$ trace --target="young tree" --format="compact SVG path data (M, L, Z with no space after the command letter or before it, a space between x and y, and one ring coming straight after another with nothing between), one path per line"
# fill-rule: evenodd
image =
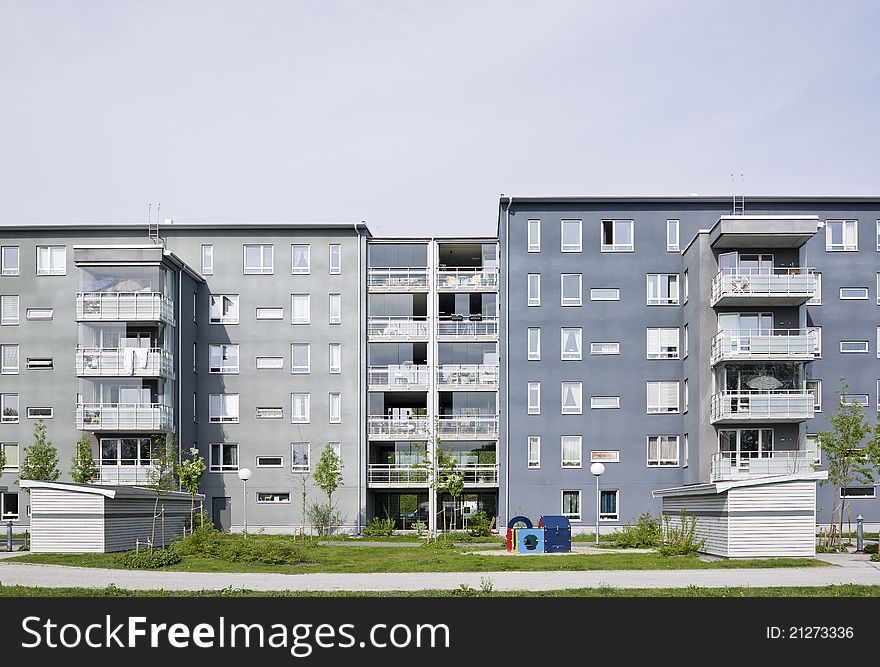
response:
M60 477L60 472L58 468L58 451L48 439L46 433L46 426L43 419L37 419L34 430L34 443L24 449L24 456L20 465L19 480L31 480L54 481Z
M162 491L174 490L176 486L175 479L178 461L178 456L173 435L155 435L152 440L152 464L148 470L146 487L156 491L156 496L151 534L151 548L155 543L156 521L159 515L159 502ZM164 514L162 536L164 545Z
M310 474L306 472L293 473L299 479L301 487L302 521L300 532L301 537L305 535L306 523L308 519L308 490L307 485ZM311 534L311 526L309 531Z
M206 470L206 466L204 458L200 456L199 451L195 446L189 449L189 457L180 461L178 468L178 474L181 486L185 491L191 495L191 506L190 529L191 533L195 528L194 515L194 496L198 493L201 480Z
M318 461L313 475L315 483L328 497L328 510L331 515L331 523L335 523L333 511L332 498L332 494L343 484L342 477L343 464L341 458L337 455L332 446L328 443L322 451ZM335 525L331 527L335 531Z
M75 453L71 460L70 475L74 482L83 484L91 482L95 476L95 469L91 446L87 436L84 433L75 444Z

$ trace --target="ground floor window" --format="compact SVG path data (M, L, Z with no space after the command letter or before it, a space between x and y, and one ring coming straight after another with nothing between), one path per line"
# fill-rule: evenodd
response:
M581 490L562 490L562 508L561 513L572 521L581 521Z
M395 529L402 530L412 530L414 522L421 522L427 525L429 516L429 500L427 492L374 492L373 516L385 519L392 519L395 523Z
M257 492L257 503L264 504L290 504L290 492Z
M216 472L237 471L239 467L238 447L238 443L214 443L210 445L210 472Z
M497 514L498 498L496 490L489 492L465 492L456 498L454 504L452 497L448 494L443 494L439 499L437 509L437 526L442 528L445 524L446 530L459 530L467 528L470 518L478 512L484 512L491 523L497 523ZM456 515L453 518L453 507Z
M840 489L840 498L859 498L863 499L867 498L870 499L876 497L876 490L874 486L853 486L849 487L844 487Z
M0 493L0 520L7 521L17 521L19 518L19 495L16 493Z
M600 521L615 521L619 520L619 490L602 490L600 493Z

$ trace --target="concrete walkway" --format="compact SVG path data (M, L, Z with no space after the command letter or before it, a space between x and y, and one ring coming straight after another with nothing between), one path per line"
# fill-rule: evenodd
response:
M4 562L0 559L0 584L7 585L102 588L112 584L125 589L216 590L229 588L257 590L326 591L415 591L429 589L454 590L464 583L478 589L483 578L490 579L495 590L549 590L604 587L624 588L709 587L824 586L834 584L880 584L880 563L871 563L865 555L836 555L822 557L838 567L743 569L587 571L454 573L383 573L295 574L163 572L99 569Z

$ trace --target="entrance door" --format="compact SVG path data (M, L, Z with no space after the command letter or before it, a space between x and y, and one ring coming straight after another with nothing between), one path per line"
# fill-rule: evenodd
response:
M231 527L231 498L227 497L214 497L212 500L212 521L216 529L223 531L229 531Z

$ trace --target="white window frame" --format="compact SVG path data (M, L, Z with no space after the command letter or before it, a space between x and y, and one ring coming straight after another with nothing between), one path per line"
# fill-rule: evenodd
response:
M311 317L310 298L311 295L307 293L295 293L291 295L291 325L306 325L310 324ZM305 319L296 319L296 309L294 304L296 299L304 299L305 303Z
M680 219L667 219L667 230L666 234L667 244L667 252L680 252ZM672 236L674 236L674 241L670 241ZM674 230L674 235L670 233Z
M816 272L814 273L816 285L815 295L811 299L806 302L806 305L811 306L818 306L822 305L822 272Z
M620 288L590 288L590 301L620 301ZM613 294L610 296L601 296L604 291Z
M283 357L275 356L257 356L255 362L256 369L265 370L276 370L283 369Z
M292 473L307 473L311 471L311 466L310 441L290 441L290 450L291 454L290 458L291 470ZM305 465L301 464L295 464L296 458L294 455L294 445L305 445L305 457L306 461Z
M839 296L840 300L868 300L869 296L867 287L841 287L839 290ZM848 293L846 297L844 293Z
M582 252L582 220L578 219L562 219L560 222L560 249L562 253L575 253ZM566 244L565 241L565 229L568 223L572 225L576 225L577 231L577 242Z
M599 521L602 522L619 522L620 518L620 489L600 489L600 508L601 506L601 494L611 493L615 493L615 505L616 513L612 516L603 516L600 510Z
M34 307L26 309L26 319L29 321L50 321L54 319L54 309L47 307Z
M581 273L562 273L560 276L560 305L563 307L575 307L582 306L583 284L583 277ZM565 292L565 283L567 277L576 277L577 281L577 297L566 297Z
M579 469L583 467L583 437L580 435L562 435L560 438L560 456L561 468L566 469ZM577 446L577 459L566 459L565 454L565 444L567 440L574 440Z
M286 492L256 491L256 504L269 505L290 504L291 502L290 492ZM286 500L282 498L286 495Z
M680 382L676 380L655 380L646 382L646 398L647 414L676 414L680 413ZM675 389L675 405L664 406L662 400L664 391L671 395L669 385L674 385ZM656 406L651 406L651 385L661 385L656 388L658 401Z
M274 244L267 244L252 243L248 244L243 244L243 275L270 275L274 274ZM260 262L258 266L249 267L247 264L247 249L250 247L260 247ZM266 262L265 251L266 247L270 249L269 254L269 260L268 265Z
M209 374L238 374L240 371L240 348L239 344L229 343L219 343L215 344L209 344ZM235 354L235 365L225 363L222 357L224 352L224 348L234 348ZM213 365L214 351L220 347L221 363L217 366Z
M256 307L255 312L255 319L267 321L278 320L284 320L283 307Z
M4 246L6 245L0 247L0 275L5 276L20 276L20 246ZM10 262L7 262L7 252L15 256L15 267L9 266Z
M235 442L214 442L209 444L209 472L214 473L222 473L237 472L240 468L240 456L239 443ZM236 452L236 459L237 463L233 465L231 464L226 465L222 463L224 456L224 450L230 447L234 447ZM214 446L220 446L220 461L215 463L214 458Z
M863 407L868 407L870 404L869 394L851 393L847 393L840 396L840 401L841 405L859 405ZM851 400L854 398L863 400Z
M311 272L311 244L305 244L298 243L294 244L291 244L291 275L309 275ZM297 248L305 248L306 266L302 267L295 266L294 261L295 255L296 257Z
M328 260L329 264L329 275L339 275L342 273L341 266L341 262L342 248L341 244L329 244L329 256ZM336 256L336 260L334 264L334 249Z
M646 467L653 468L666 468L679 467L680 457L680 440L678 435L668 434L655 434L646 436ZM675 455L674 459L665 459L661 457L662 450L661 439L669 439L674 440L675 448ZM657 457L652 459L651 452L652 439L657 439L656 447Z
M541 220L537 219L529 219L527 223L527 251L530 253L535 253L540 252L541 246Z
M879 218L876 222L876 233L877 251L880 252L880 220Z
M527 384L527 413L530 415L541 415L541 402L540 398L541 390L541 383L538 381L529 381ZM533 404L532 399L533 394L536 398L536 400Z
M342 421L341 392L330 392L328 396L329 406L329 424L340 424Z
M331 293L329 296L328 312L329 324L334 325L341 324L342 299L340 293ZM334 307L334 301L336 302Z
M849 487L840 487L839 492L840 499L846 499L844 498L860 500L861 499L867 500L876 498L876 486L867 484L862 485L854 484ZM850 495L845 493L845 491L850 488L871 488L872 492L871 495Z
M20 394L10 392L0 394L0 423L19 423L20 419ZM7 405L7 401L14 401L16 414L8 416L5 413Z
M527 303L528 307L541 306L541 273L529 273L527 277Z
M54 408L50 406L30 406L26 408L26 415L28 419L54 419ZM49 412L43 413L36 413L37 410L44 410Z
M600 252L634 252L634 220L620 219L602 219L600 223ZM629 244L617 243L617 223L628 223L629 225L631 242ZM604 244L604 229L606 221L612 223L612 244Z
M869 341L865 340L841 340L839 350L841 354L856 354L869 353ZM855 349L845 350L844 345L856 345L864 345L864 349Z
M583 357L583 331L581 327L560 327L560 360L565 361L580 361ZM573 336L577 346L577 352L565 352L565 346L567 335Z
M213 254L214 248L213 244L201 244L201 273L205 276L210 276L214 274L213 259Z
M7 326L18 326L20 323L20 295L2 295L0 298L0 325ZM8 310L11 316L5 316ZM8 307L6 303L10 304Z
M675 273L657 273L655 274L646 274L646 303L650 306L676 306L680 303L679 280L679 274ZM660 296L663 281L665 282L667 291L669 296L665 299ZM656 280L656 292L652 296L652 279ZM673 292L671 283L674 283L674 297Z
M650 360L676 360L681 358L681 351L680 330L676 327L648 327L646 330L646 358ZM669 345L672 334L669 332L674 332L675 340L674 354L670 354L671 346ZM652 342L656 342L656 347L652 349ZM652 332L657 332L653 335L656 340L652 341ZM664 347L664 340L667 344ZM664 353L664 348L668 351Z
M579 415L583 414L583 385L582 381L560 381L561 395L561 414L566 415ZM573 395L576 399L577 405L573 407L566 407L565 404L566 385L571 385L574 391Z
M689 463L689 434L685 433L683 437L682 466L684 468L688 467Z
M21 453L20 443L16 442L2 442L0 445L0 450L2 450L5 455L5 459L6 463L0 471L1 475L3 471L10 472L20 471ZM10 449L15 451L15 463L10 463L11 459L9 453Z
M876 400L877 406L877 411L880 412L880 379L877 380Z
M239 423L240 419L240 406L238 393L221 393L217 394L209 394L209 423Z
M811 392L810 383L815 383L816 389L814 393L814 412L821 412L822 408L822 379L809 379L804 382L806 382L806 388L808 392Z
M255 409L255 419L260 420L266 420L283 419L283 406L257 406Z
M527 330L527 360L541 360L541 327L529 327Z
M292 342L290 345L290 360L291 374L296 374L301 375L310 373L310 360L311 356L310 351L310 343L306 342ZM294 356L294 348L303 348L304 346L306 353L306 365L295 365Z
M0 374L7 375L14 375L20 373L20 346L17 344L2 344L0 347ZM15 365L5 365L7 348L10 353L14 352Z
M238 294L211 294L209 297L209 324L221 324L226 325L239 323L240 309L240 300ZM223 315L224 305L227 299L234 306L230 310L230 314Z
M328 358L329 374L342 374L342 360L341 343L332 342L328 344Z
M682 338L682 358L687 358L689 354L689 325L685 323L683 327Z
M537 435L531 435L527 437L527 469L533 470L541 468L541 437ZM532 457L535 452L536 456Z
M620 409L620 396L591 396L591 409ZM607 402L610 404L603 404L603 402Z
M310 392L293 392L291 395L291 423L296 423L300 424L305 423L310 423ZM296 397L304 397L304 410L303 414L296 414L295 405Z
M825 220L826 240L826 252L854 252L858 251L858 220L846 219ZM834 224L842 224L842 234L843 242L839 244L832 243L832 234L831 229ZM853 233L848 235L846 229L850 224L853 229ZM847 242L847 236L851 236L851 242Z
M61 276L66 275L66 245L61 245L53 244L51 245L38 245L36 248L36 276ZM48 251L47 256L49 267L41 266L41 251ZM59 249L61 250L61 257L60 266L54 262L57 258L56 254Z
M21 516L21 493L8 491L0 493L0 520L5 522L19 523ZM6 496L15 496L18 506L18 512L15 514L7 513L6 504Z
M582 522L582 491L579 489L562 489L560 493L560 514L568 518L572 522ZM572 513L565 513L565 494L576 494L578 511L576 514Z
M611 356L620 354L620 343L612 341L598 341L590 343L590 352L591 356ZM604 351L597 351L599 345L611 345L616 346L616 351L612 351L608 352Z
M686 268L683 273L683 287L683 303L687 303L689 299L689 272Z

